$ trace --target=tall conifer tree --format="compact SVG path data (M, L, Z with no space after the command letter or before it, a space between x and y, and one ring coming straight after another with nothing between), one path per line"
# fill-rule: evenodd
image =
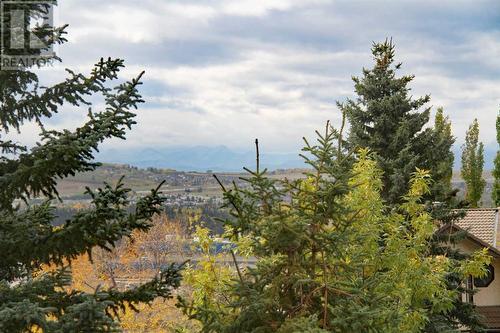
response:
M479 125L477 119L474 119L467 132L464 145L462 147L462 155L461 160L462 164L461 169L461 173L466 185L466 199L472 207L478 207L486 184L482 174L484 165L484 147L482 142L479 142Z
M494 162L494 166L493 173L494 181L492 193L492 200L495 207L500 207L500 150L497 150L496 156ZM497 115L496 124L496 135L497 143L500 147L500 115Z
M400 68L401 64L394 64L395 49L392 41L386 41L382 43L375 43L371 49L376 65L371 69L363 69L363 77L353 77L357 99L348 101L340 107L346 114L351 127L349 141L353 147L367 147L376 154L380 166L384 173L383 198L392 203L399 202L407 191L410 174L414 171L416 166L426 167L420 162L422 136L431 134L429 130L421 132L423 127L429 120L429 109L420 110L430 100L428 95L413 100L409 93L410 89L408 85L414 78L411 74L396 78L396 73Z
M56 187L58 180L80 172L93 170L99 165L93 161L93 155L102 141L108 138L124 138L125 132L135 123L133 110L142 102L138 89L141 75L112 89L108 87L110 81L117 79L119 70L124 66L121 59L99 60L89 75L78 74L68 70L66 79L50 87L40 88L37 75L29 67L16 70L0 69L0 148L2 152L0 159L0 332L119 332L116 320L120 310L141 302L150 302L159 296L170 297L172 288L178 286L180 277L177 268L171 267L161 272L150 282L124 292L114 289L101 288L90 293L66 289L71 280L70 269L71 260L82 254L91 254L94 247L110 249L122 238L130 236L133 230L149 230L151 216L159 211L162 200L157 188L136 202L135 209L129 212L128 190L121 182L114 186L107 184L95 191L87 189L92 205L87 209L79 212L62 226L54 227L52 223L55 217L54 199L59 199ZM75 130L48 130L43 125L45 119L57 113L62 106L83 107L88 108L88 120ZM5 133L21 130L21 124L34 121L40 125L41 139L32 149L4 138ZM26 2L23 9L33 17L47 15L47 6ZM43 34L53 36L52 42L63 43L63 28L44 27ZM87 98L91 95L102 95L106 106L101 110L92 110ZM37 203L33 198L41 198L43 203Z
M429 121L430 109L425 106L430 99L428 95L415 99L410 94L409 84L414 80L414 75L396 76L402 65L394 63L395 49L393 42L387 40L382 43L375 43L371 49L375 62L373 69L363 69L363 77L353 77L357 100L349 100L339 106L343 113L347 115L351 128L348 141L352 148L365 147L374 153L383 174L383 198L393 207L398 206L408 189L408 183L416 167L429 170L434 181L426 198L431 204L427 207L435 220L440 221L442 226L450 225L464 215L460 212L450 208L463 208L463 204L455 200L455 192L451 187L452 168L454 158L451 148L454 142L449 119L445 117L442 108L437 110L434 127L423 128ZM453 331L461 326L468 327L475 331L480 331L482 326L473 306L457 299L452 308L440 313L433 313L424 331L431 332ZM457 242L465 235L457 233L445 236L438 234L434 235L430 247L432 255L445 255L452 259L446 287L451 291L461 292L461 278L452 273L455 267L459 267L466 256L452 249L448 244Z
M436 120L436 129L423 127L429 122L430 108L425 106L430 100L429 94L415 99L410 94L411 89L408 85L414 80L414 75L405 75L397 78L397 72L401 67L401 63L395 64L395 47L391 40L380 43L375 43L372 48L372 52L375 62L374 67L370 69L363 69L363 77L353 77L357 99L339 105L342 111L347 115L351 128L348 140L352 147L366 147L376 154L378 162L384 173L384 179L383 198L390 203L399 203L408 189L410 176L416 167L423 168L430 171L437 186L432 191L434 195L440 198L444 197L449 189L447 185L450 177L449 162L452 155L451 149L454 139L451 134L449 122L439 110Z

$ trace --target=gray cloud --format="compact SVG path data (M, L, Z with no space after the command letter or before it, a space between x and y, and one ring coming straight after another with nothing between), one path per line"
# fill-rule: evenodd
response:
M226 145L232 148L251 147L253 138L259 137L269 151L298 151L303 135L309 136L327 120L338 121L340 117L334 102L353 96L351 76L360 74L363 66L371 66L370 46L372 42L392 36L398 48L397 58L404 63L403 72L417 74L413 86L415 95L431 93L433 106L443 106L452 119L454 132L460 144L469 123L477 116L481 125L481 139L490 145L494 140L494 120L500 104L500 3L494 0L488 1L325 1L321 0L165 1L152 0L136 1L61 0L59 19L61 23L69 23L70 42L59 49L65 66L85 71L101 56L123 57L129 66L121 78L128 78L146 69L145 84L142 90L148 103L139 109L138 123L125 142L112 141L105 146L133 146ZM77 110L70 116L61 116L49 122L55 127L76 126L84 115L74 116ZM42 74L51 82L63 76L62 70ZM36 129L27 124L29 135L20 138L30 141Z

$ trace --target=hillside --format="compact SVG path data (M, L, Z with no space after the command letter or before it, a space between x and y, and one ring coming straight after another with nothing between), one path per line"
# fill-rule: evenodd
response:
M169 194L182 193L195 193L199 196L221 196L221 191L220 187L214 178L212 172L189 172L166 169L149 168L143 169L125 164L104 164L92 172L87 172L78 174L73 177L69 177L58 182L58 189L62 198L72 200L84 199L83 193L86 186L94 190L105 182L116 183L123 175L125 184L130 187L133 191L138 192L147 191L156 186L163 181L165 182L162 191ZM302 176L303 169L280 169L275 171L272 171L268 174L272 177L293 179ZM216 173L218 178L226 185L230 185L233 181L237 183L242 183L240 178L246 175L243 173L231 173Z
M124 182L137 192L147 191L153 187L157 186L160 182L165 181L165 184L162 189L164 193L174 194L189 193L207 197L221 195L220 187L214 178L212 172L194 172L178 171L170 169L149 168L143 169L125 164L104 164L93 172L80 173L75 176L59 181L58 186L61 195L64 199L75 200L84 199L83 193L86 186L93 189L99 187L105 182L116 183L120 177L124 176ZM279 169L268 174L272 177L292 179L302 177L305 169ZM226 186L234 182L241 184L242 182L240 178L246 175L243 173L223 172L217 173L217 175ZM483 197L483 204L487 206L491 205L491 191L493 179L490 171L483 173L487 183ZM452 180L454 187L459 188L463 194L465 186L460 176L460 172L455 171Z
M253 150L245 151L235 151L223 145L218 146L172 147L117 149L106 149L96 155L96 160L106 163L121 163L144 168L152 167L159 168L168 168L180 171L191 171L204 172L207 170L214 170L224 172L237 172L242 170L242 166L253 166L255 162L255 153ZM304 167L304 160L299 157L298 153L278 153L268 152L263 150L261 153L261 166L271 170L300 167Z

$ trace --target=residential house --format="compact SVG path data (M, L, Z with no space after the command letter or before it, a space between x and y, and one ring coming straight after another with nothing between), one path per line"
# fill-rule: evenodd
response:
M455 228L467 231L467 237L457 246L462 250L468 253L481 248L487 248L492 258L491 264L488 268L488 273L486 277L479 279L470 279L467 284L476 286L478 291L473 295L468 297L467 301L472 302L476 305L479 313L483 315L485 324L488 328L488 332L500 332L500 245L499 210L498 208L467 209L465 217L456 223Z

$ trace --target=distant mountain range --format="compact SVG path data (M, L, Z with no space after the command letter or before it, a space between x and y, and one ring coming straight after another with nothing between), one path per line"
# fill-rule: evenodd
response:
M224 145L212 147L205 146L185 147L167 148L123 149L106 149L97 154L96 160L102 162L127 164L143 168L151 167L160 168L168 168L183 171L203 171L211 170L215 171L234 172L241 171L243 167L247 167L251 169L255 169L255 152L250 151L246 152L241 152L233 151ZM298 156L298 153L267 153L263 152L260 157L261 167L272 170L305 167L303 159Z
M255 168L255 151L242 152L233 150L223 145L219 146L170 147L158 148L142 148L126 149L124 148L106 149L97 154L96 159L101 162L127 164L143 168L151 167L160 168L168 168L183 171L201 171L203 172L208 170L230 172L236 172L241 171L243 167ZM262 152L260 158L261 162L261 166L272 170L281 169L300 168L307 167L304 163L303 159L298 156L299 152L295 153L286 153ZM490 146L485 146L485 170L491 170L496 152L496 147ZM460 170L460 147L454 147L455 159L454 170Z

